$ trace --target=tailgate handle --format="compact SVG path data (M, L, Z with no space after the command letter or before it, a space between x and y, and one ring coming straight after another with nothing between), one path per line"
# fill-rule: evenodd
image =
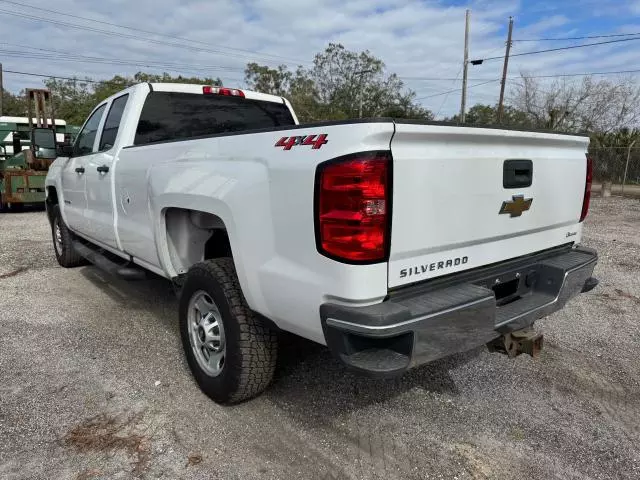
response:
M521 159L504 160L503 171L503 188L519 188L530 187L532 184L533 170L533 163L531 160Z

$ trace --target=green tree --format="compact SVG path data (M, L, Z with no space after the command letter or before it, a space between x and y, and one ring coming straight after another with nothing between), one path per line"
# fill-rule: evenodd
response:
M429 120L433 118L432 113L415 103L415 94L410 90L406 89L404 83L394 74L386 74L384 63L368 51L360 52L349 51L343 45L331 43L323 52L316 54L311 68L307 69L299 66L294 74L284 66L273 68L252 63L248 64L245 70L245 79L249 88L286 97L291 101L301 120L305 121L322 120L337 120L349 118L391 116Z
M117 75L110 80L97 83L93 85L92 101L94 105L116 93L137 83L135 78L124 77Z
M50 90L53 100L56 118L61 118L67 121L68 124L81 125L94 106L92 94L93 90L89 79L82 80L78 79L68 80L51 78L45 81L46 87Z
M152 74L139 72L131 77L124 77L116 75L112 79L94 84L93 99L94 105L122 90L138 83L150 82L157 83L183 83L190 84L213 85L221 86L223 82L218 78L204 77L206 78L193 77L173 76L167 73L159 74Z
M465 118L465 123L472 125L497 125L497 106L481 104L476 104L467 111ZM533 125L527 114L509 105L505 105L503 111L503 116L501 124L506 127L528 128ZM459 123L460 119L459 114L444 120L455 123Z
M264 93L281 96L285 96L290 92L293 75L285 65L281 65L276 68L271 68L254 63L248 63L245 69L245 81L252 86L251 88Z
M182 83L209 85L222 85L221 79L207 77L203 78L193 77L173 76L167 73L159 74L152 74L139 72L131 77L115 76L109 80L97 82L91 80L69 79L65 80L52 78L45 81L45 85L51 92L54 99L57 118L62 118L70 124L81 125L94 107L100 102L112 95L135 84L145 82Z
M2 93L3 103L2 115L7 116L17 116L22 117L26 115L27 106L23 91L19 95L15 95L5 90L4 89Z

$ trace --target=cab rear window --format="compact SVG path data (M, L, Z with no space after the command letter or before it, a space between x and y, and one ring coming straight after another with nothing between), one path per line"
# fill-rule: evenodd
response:
M259 129L294 125L295 123L289 109L282 103L251 100L244 98L228 96L169 92L152 92L147 96L137 128L134 144L141 145L163 141L186 139L203 136Z

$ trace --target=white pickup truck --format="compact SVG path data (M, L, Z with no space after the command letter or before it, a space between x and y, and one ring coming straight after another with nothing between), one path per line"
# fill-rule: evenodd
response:
M511 356L524 352L534 354L541 346L541 336L530 329L535 321L563 307L570 298L595 286L596 252L579 246L589 203L592 176L586 137L381 119L358 120L300 125L285 98L223 87L141 83L117 94L97 105L74 142L53 164L46 179L47 205L56 257L63 267L74 267L86 260L128 279L144 278L146 270L168 278L180 288L179 321L186 358L201 389L219 403L232 403L252 397L269 386L275 367L279 331L287 331L328 346L337 359L355 370L379 376L399 375L411 367L485 344Z

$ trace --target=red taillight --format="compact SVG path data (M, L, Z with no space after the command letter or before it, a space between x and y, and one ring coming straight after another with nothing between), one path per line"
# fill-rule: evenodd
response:
M331 258L356 263L373 263L385 260L388 255L390 211L390 179L391 160L388 152L368 152L330 161L318 167L316 191L316 233L319 252Z
M245 97L244 93L242 90L224 87L203 86L203 94L214 94L228 96L232 96Z
M591 157L587 154L586 161L586 181L581 215L580 218L581 223L586 217L589 209L591 192L592 183L593 177L593 162Z

